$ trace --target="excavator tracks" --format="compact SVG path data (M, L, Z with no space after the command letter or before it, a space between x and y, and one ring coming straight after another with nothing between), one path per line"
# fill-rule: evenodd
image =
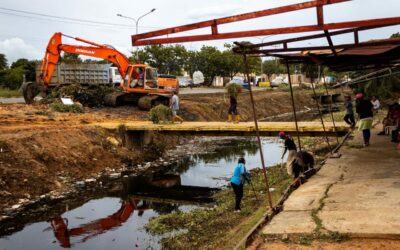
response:
M144 110L150 110L151 108L160 104L168 105L169 98L164 96L154 95L149 95L147 96L143 96L139 99L138 104L139 109Z

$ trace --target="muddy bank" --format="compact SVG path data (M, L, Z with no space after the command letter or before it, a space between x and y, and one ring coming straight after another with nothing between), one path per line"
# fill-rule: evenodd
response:
M227 112L229 105L229 98L226 94L215 95L203 95L195 97L182 96L182 116L189 121L225 121L227 118ZM289 92L285 92L266 90L254 92L255 105L257 110L257 116L259 119L286 113L292 112L291 101ZM253 115L250 98L248 92L243 92L238 97L238 111L243 121L249 121L253 119ZM295 104L298 111L302 110L306 110L315 106L315 102L311 97L311 92L303 90L295 92Z

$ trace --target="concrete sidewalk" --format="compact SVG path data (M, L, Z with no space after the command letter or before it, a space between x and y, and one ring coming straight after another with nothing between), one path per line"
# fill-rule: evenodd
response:
M389 136L377 136L378 130L372 130L371 147L361 148L362 142L360 132L356 131L354 139L347 142L341 150L342 158L328 159L322 169L306 183L292 193L284 205L284 210L280 213L267 225L263 229L263 233L267 235L292 234L312 234L316 228L318 219L322 221L321 231L329 231L349 234L353 236L367 237L400 238L400 150L396 149L397 144L390 142ZM311 216L313 211L316 216Z

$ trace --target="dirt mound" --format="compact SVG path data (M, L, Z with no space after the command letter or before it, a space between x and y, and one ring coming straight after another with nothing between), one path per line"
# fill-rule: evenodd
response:
M139 161L141 156L121 148L117 148L106 140L107 136L103 130L75 129L43 129L31 131L19 131L18 133L2 134L0 137L0 182L2 191L0 195L2 202L0 205L0 210L15 203L22 198L29 198L42 195L54 190L64 190L76 180L80 180L98 175L98 173L107 168L118 168L122 166L124 159L131 161Z
M210 96L189 97L182 97L181 107L183 118L188 121L224 121L227 119L227 115L229 104L229 97L226 95L208 95ZM285 113L292 112L291 100L289 92L262 91L254 92L254 96L258 119ZM253 120L253 116L252 107L249 94L247 91L238 95L238 111L243 121L248 121ZM295 93L295 104L298 111L307 109L308 108L313 108L315 104L308 91L299 91Z

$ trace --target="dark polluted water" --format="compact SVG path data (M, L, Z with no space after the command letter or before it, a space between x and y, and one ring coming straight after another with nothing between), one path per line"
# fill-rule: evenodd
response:
M246 166L248 170L261 167L259 152L256 141L242 140L231 140L221 144L209 153L194 155L183 158L180 163L165 170L146 176L123 178L120 195L107 195L101 198L87 199L76 207L59 211L58 215L27 225L20 231L7 236L0 236L0 250L7 249L61 249L65 248L86 249L160 249L159 238L146 232L145 226L151 218L177 211L188 211L195 208L213 205L212 194L216 189L227 185L238 158L244 156L247 162ZM281 143L270 139L263 139L263 149L267 167L281 163L280 157L282 153Z

